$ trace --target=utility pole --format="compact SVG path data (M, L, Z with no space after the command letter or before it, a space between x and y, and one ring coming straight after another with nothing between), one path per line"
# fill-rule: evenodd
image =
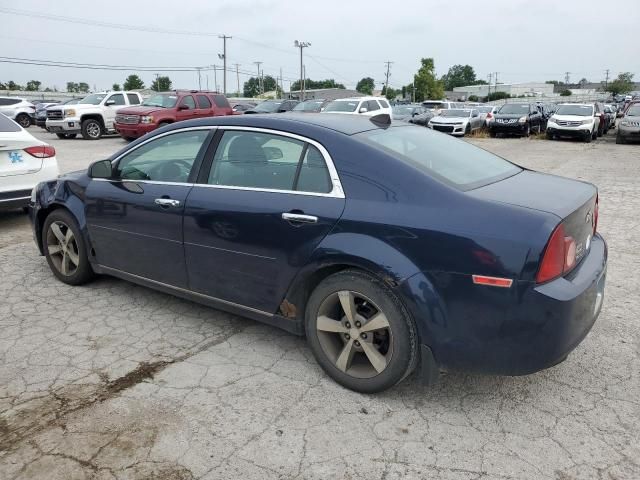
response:
M231 39L233 37L229 36L226 36L224 33L223 35L219 35L218 39L219 38L223 39L223 53L222 57L223 61L223 67L224 71L223 76L223 91L222 93L226 95L227 89L226 79L227 67L227 63L226 43L227 39Z
M213 65L214 75L214 89L217 93L218 92L217 75L217 69L216 65Z
M237 95L239 98L240 94L240 89L239 72L239 68L240 64L235 63L234 65L236 69L237 85Z
M294 40L294 46L300 49L300 96L299 100L304 101L304 77L303 54L303 49L311 46L311 43L302 41Z
M492 72L491 74L490 72L488 75L488 89L487 100L489 100L490 94L490 89L493 76Z
M264 71L262 68L260 75L260 86L261 92L264 96L265 91L264 84Z
M570 77L570 73L572 72L567 72L569 71L565 72L565 85L568 85L569 83Z
M415 93L416 89L415 87L415 83L413 83L411 84L412 90L412 103L415 103Z
M202 67L196 67L198 74L199 91L200 89L201 91L201 71Z
M608 86L609 72L611 71L608 69L605 70L606 75L605 84L605 92L607 92Z
M386 72L385 91L385 95L387 95L388 90L389 86L390 66L390 65L395 62L389 61L383 62L385 63L387 68L386 67Z
M260 90L261 90L260 77L260 65L264 62L256 61L257 62L252 62L257 66L258 72L257 78L259 94L261 93Z
M283 99L284 97L284 87L282 79L282 67L280 67L280 94L279 98Z
M494 93L497 93L498 77L498 73L500 72L494 72L494 82L495 80L494 89ZM505 102L506 104L506 99Z

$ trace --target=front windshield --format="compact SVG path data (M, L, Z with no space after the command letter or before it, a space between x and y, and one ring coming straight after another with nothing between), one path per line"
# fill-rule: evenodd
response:
M504 114L529 114L529 104L504 104L497 113Z
M264 101L256 106L253 110L259 112L272 113L277 111L282 103L281 101Z
M440 114L441 117L469 117L470 115L470 110L452 109L448 110L443 110Z
M626 114L626 116L640 116L640 105L636 105L629 108Z
M327 112L355 112L356 109L360 101L331 101L326 107L324 111Z
M106 96L106 94L91 94L76 103L80 104L84 104L99 105L101 102Z
M398 115L412 115L416 111L415 107L407 106L393 106L392 109L393 114Z
M368 144L383 151L404 163L429 176L463 190L467 190L491 183L519 173L521 169L515 165L487 151L451 137L426 129L407 127L393 127L393 128L369 130L355 135Z
M566 115L585 116L589 116L593 115L593 107L589 105L560 105L555 114L558 115Z
M146 106L158 107L165 108L172 108L176 105L177 101L177 96L168 94L156 94L149 98L144 101L141 105Z
M308 111L315 112L320 111L323 103L322 99L321 101L308 101L302 102L296 105L293 109L293 111Z

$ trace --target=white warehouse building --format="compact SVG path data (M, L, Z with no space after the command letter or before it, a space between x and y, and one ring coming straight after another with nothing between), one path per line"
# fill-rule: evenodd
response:
M541 82L513 83L515 84L503 83L499 83L496 85L473 85L456 87L452 90L461 96L469 97L471 95L475 95L479 97L487 97L490 88L491 93L498 91L506 93L512 97L516 97L524 95L529 96L554 96L554 85Z

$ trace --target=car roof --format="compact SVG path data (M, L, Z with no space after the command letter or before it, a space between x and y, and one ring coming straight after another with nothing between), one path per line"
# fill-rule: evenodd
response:
M238 126L273 129L299 133L309 127L317 127L335 131L347 135L351 135L365 131L381 128L370 120L375 117L326 113L304 113L288 112L274 114L252 115L241 115L210 117L173 124L180 128L195 126Z

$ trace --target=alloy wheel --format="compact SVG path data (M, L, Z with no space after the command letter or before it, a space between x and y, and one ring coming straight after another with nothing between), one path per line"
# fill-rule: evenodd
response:
M328 359L341 371L356 378L371 378L383 372L389 363L393 354L392 331L388 320L384 313L375 303L365 296L354 291L344 290L331 294L322 302L318 311L316 326L318 339L323 350Z
M88 135L92 138L97 138L99 137L101 132L101 128L99 124L96 122L90 122L87 126L86 130Z
M46 237L47 251L55 268L61 274L65 276L71 276L76 273L80 263L80 259L78 247L76 239L70 227L61 221L56 221L49 226Z

